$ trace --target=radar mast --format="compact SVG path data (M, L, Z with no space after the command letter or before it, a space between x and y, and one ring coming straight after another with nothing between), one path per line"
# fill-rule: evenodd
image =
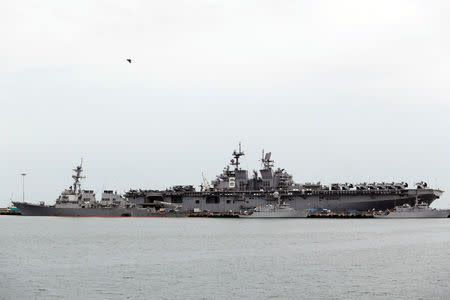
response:
M80 180L85 178L85 176L81 176L82 171L83 171L82 167L83 159L81 159L81 162L79 166L72 170L76 173L71 177L74 179L73 190L74 188L74 194L78 193L77 192L77 190L80 191L81 189L81 185Z
M241 151L241 142L239 142L239 151L234 150L232 156L233 154L234 159L231 160L231 165L235 166L235 170L239 170L239 164L240 166L239 159L240 157L244 155L244 152Z
M271 169L274 165L274 160L271 160L271 152L267 152L264 156L264 148L262 151L262 156L261 161L264 167L264 169Z

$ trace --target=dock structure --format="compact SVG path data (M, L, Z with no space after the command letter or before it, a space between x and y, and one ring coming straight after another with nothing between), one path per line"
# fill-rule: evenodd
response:
M199 212L193 212L187 216L190 217L197 217L216 218L237 218L239 217L239 213L235 212L210 212L203 211Z
M0 215L21 215L20 211L16 209L16 210L8 208L0 208Z
M314 212L310 212L308 216L308 218L374 218L373 213L371 212L365 212L355 211L350 212L326 211L316 211Z

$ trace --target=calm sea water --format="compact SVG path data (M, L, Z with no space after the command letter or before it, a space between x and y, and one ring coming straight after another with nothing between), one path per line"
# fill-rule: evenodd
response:
M41 299L64 298L93 299L314 299L328 298L339 299L357 298L450 299L450 219L395 220L347 219L281 219L275 220L207 219L186 218L176 219L152 218L73 218L0 216L0 299Z

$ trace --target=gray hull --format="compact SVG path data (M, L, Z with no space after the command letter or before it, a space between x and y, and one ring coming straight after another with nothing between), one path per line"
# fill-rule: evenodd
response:
M328 209L334 211L346 211L351 210L364 211L393 209L393 207L407 203L414 205L417 195L425 203L430 204L442 194L442 191L430 189L416 190L392 191L340 191L312 192L308 194L302 194L299 192L280 192L281 200L293 208L298 210L313 209ZM179 193L173 192L149 191L142 195L127 198L129 201L139 206L151 205L153 201L162 201L176 203L181 205L185 211L197 209L214 212L239 212L260 206L264 206L276 203L276 199L270 198L273 193L267 192L254 191L238 192L183 192ZM209 200L214 197L214 201Z
M186 217L187 214L178 212L156 213L144 208L122 208L118 207L102 208L60 208L49 206L44 206L20 202L12 202L20 211L22 215L33 216L55 216L78 217Z

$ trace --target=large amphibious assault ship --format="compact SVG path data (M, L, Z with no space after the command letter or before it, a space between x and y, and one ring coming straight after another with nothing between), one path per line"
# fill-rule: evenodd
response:
M415 188L408 188L408 183L381 183L339 184L323 185L319 183L295 183L292 175L283 169L275 168L270 152L262 155L260 172L254 171L250 178L248 172L240 167L240 159L244 154L239 144L239 149L232 152L233 158L220 174L210 183L203 177L203 183L198 190L193 186L174 186L165 190L130 190L122 196L112 191L104 191L100 202L96 201L93 190L82 190L80 184L82 165L76 167L73 177L75 184L61 193L54 205L34 204L14 201L15 206L25 215L88 216L185 216L197 212L226 213L248 215L248 212L255 212L254 217L263 213L271 215L267 207L277 207L275 214L285 215L287 210L296 210L295 217L306 217L309 209L324 209L341 212L350 210L365 211L387 210L405 204L413 205L417 200L428 205L441 196L444 191L429 188L425 182L416 183Z
M129 201L141 207L151 206L155 202L167 202L181 205L183 210L204 210L212 212L240 212L252 210L256 207L264 207L278 203L283 203L296 210L315 209L328 209L334 211L342 211L355 210L360 211L392 209L396 206L406 204L413 205L417 199L429 205L442 195L443 191L436 189L429 188L425 182L416 183L415 188L408 188L408 184L404 182L396 183L383 183L338 184L324 185L320 183L294 183L293 176L284 169L275 168L270 152L262 155L262 167L258 172L253 170L253 174L250 178L248 172L240 167L240 159L244 154L239 144L239 149L234 151L229 165L210 183L204 179L204 183L200 186L200 190L196 190L193 186L175 186L164 191L154 190L130 190L124 195Z

